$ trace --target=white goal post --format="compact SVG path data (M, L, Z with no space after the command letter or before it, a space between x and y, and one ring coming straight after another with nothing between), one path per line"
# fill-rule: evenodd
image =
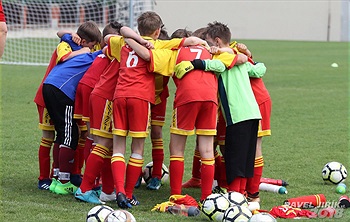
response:
M1 64L36 65L47 65L53 52L59 41L56 35L58 30L67 30L76 31L79 25L85 21L92 20L96 22L102 30L105 25L112 21L117 21L136 30L137 25L136 21L138 16L143 12L153 10L154 0L2 0L8 31L5 50L4 54L0 61Z

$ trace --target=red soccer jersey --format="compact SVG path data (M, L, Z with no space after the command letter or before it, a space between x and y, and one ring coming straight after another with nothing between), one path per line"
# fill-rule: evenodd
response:
M121 36L115 36L110 38L107 47L107 54L112 57L116 58L120 63L119 75L113 99L118 98L136 98L144 100L149 102L155 105L155 75L151 72L154 67L149 67L150 63L147 62L142 59L134 52L132 48L127 45L124 40ZM153 41L154 47L161 48L177 48L181 46L183 41L182 39L176 39L165 41L157 40L155 41L149 38L148 39L149 41Z
M57 50L55 50L52 55L48 66L46 72L36 93L36 95L34 99L34 102L39 105L45 107L45 103L43 98L42 91L43 83L47 76L55 65L56 65L57 54Z
M94 88L94 87L99 80L100 77L104 71L108 66L110 62L110 59L106 56L104 54L100 54L94 61L84 75L80 81L79 84L83 84L88 86L92 88Z
M257 102L259 105L266 101L270 99L270 96L268 91L267 88L266 88L262 78L250 78L250 81L253 92Z
M0 22L6 22L6 20L5 15L3 10L2 1L0 1Z
M95 94L110 101L112 101L117 82L117 81L119 74L119 64L118 60L114 59L110 62L109 66L108 66L104 71L100 77L99 81L96 83L95 87L92 92L92 94Z
M193 70L180 79L179 79L174 76L173 79L175 84L177 88L176 93L174 100L174 108L175 108L184 104L196 101L211 101L217 104L217 96L218 84L217 79L214 73L208 72L201 70ZM183 47L179 49L177 57L176 64L182 61L191 61L195 59L200 59L204 60L207 59L211 59L211 55L208 50L201 46L192 46L190 47Z

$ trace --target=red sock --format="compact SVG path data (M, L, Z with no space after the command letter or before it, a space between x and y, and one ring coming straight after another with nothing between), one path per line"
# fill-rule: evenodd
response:
M39 178L37 179L41 180L50 178L50 155L51 147L53 143L53 140L51 139L44 138L42 137L38 152L39 168Z
M83 155L84 159L83 157L83 163L84 161L86 162L89 155L92 152L93 148L93 139L88 137L87 136L85 143L85 145L83 153L84 153Z
M129 160L126 171L126 179L125 186L126 196L131 199L135 185L142 171L142 168L144 161L143 159L137 159L133 157L130 157Z
M102 191L106 193L107 194L111 194L114 190L113 176L111 166L111 157L112 153L109 153L104 159L104 163L101 174L102 180Z
M162 173L162 167L164 159L164 146L163 139L161 138L157 139L152 139L152 155L153 165L152 174L152 178L156 177L160 179L161 179Z
M241 185L241 178L243 178L238 176L229 184L228 185L228 191L231 191L240 192L240 187L241 189L240 183Z
M246 192L246 190L247 178L245 178L241 177L240 186L240 190L238 191L242 194L245 194Z
M60 148L59 155L59 165L60 181L63 183L69 182L70 179L68 178L61 179L61 174L71 174L73 166L75 152L76 151L68 147L61 146Z
M210 158L204 159L206 158L201 158L201 172L204 176L205 174L205 179L201 180L201 191L202 191L200 200L202 201L203 200L207 198L212 192L212 183L213 185L215 166L214 167L215 161L215 159L214 158Z
M124 181L126 170L125 160L124 156L112 156L111 160L111 164L113 176L113 179L117 194L120 192L124 194L125 194L124 183L125 179ZM138 175L140 175L139 173Z
M215 168L214 179L218 181L218 184L220 179L220 174L221 172L225 172L226 171L221 171L221 165L222 159L221 161L221 156L217 150L214 151L215 163Z
M96 178L99 177L102 167L103 169L105 155L106 157L107 153L108 155L109 149L99 144L97 144L94 149L89 156L87 161L86 164L83 178L82 182L80 186L82 192L85 192L93 189L94 187Z
M76 174L81 175L81 171L82 167L80 163L81 163L81 160L83 160L83 156L81 156L84 150L85 144L85 139L81 138L79 138L79 139L75 154L74 159L72 174Z
M226 178L226 167L224 158L221 158L220 170L221 168L219 175L218 186L226 188L228 188L228 186Z
M53 158L52 169L52 178L58 179L56 178L58 178L59 166L59 153L60 151L59 144L55 142L53 148L52 154Z
M181 195L182 191L182 182L184 171L184 157L180 156L170 156L170 164L169 169L170 181L171 195Z
M200 163L201 157L199 151L195 149L193 158L192 169L192 177L194 178L201 179L201 161Z
M259 188L260 182L262 175L264 163L263 156L262 156L255 158L254 169L254 174L252 178L248 178L247 181L246 189L249 194L254 194L259 192Z

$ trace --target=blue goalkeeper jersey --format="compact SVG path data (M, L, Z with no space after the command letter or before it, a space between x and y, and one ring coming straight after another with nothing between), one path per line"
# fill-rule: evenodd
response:
M74 57L62 63L57 64L51 71L44 82L44 84L49 84L54 86L61 90L67 96L74 101L75 99L76 89L79 82L96 57L102 53L102 49L93 53L85 53Z

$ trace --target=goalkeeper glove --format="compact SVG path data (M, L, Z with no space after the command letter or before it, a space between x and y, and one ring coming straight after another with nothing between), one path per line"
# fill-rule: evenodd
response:
M205 69L205 65L204 61L203 61L199 59L196 59L192 61L183 61L179 63L175 66L175 76L179 79L183 78L183 76L194 69L206 70Z

